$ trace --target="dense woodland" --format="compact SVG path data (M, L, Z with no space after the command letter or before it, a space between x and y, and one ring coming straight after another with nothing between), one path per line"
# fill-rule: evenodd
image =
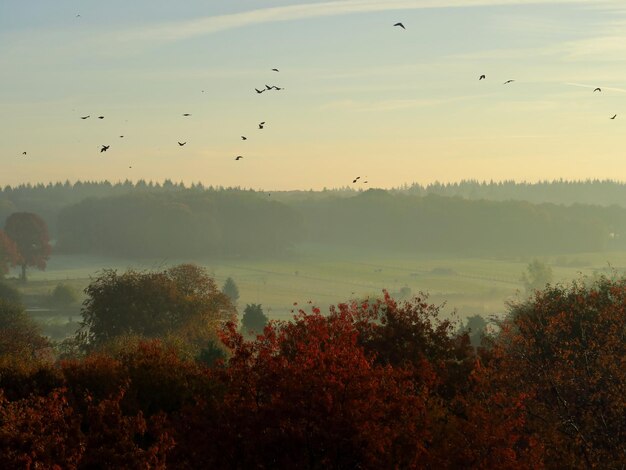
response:
M26 211L38 214L47 222L57 252L102 254L132 257L191 257L240 256L281 253L300 242L312 242L356 245L366 247L391 247L404 251L471 255L532 254L592 251L623 248L626 243L626 209L620 205L626 198L626 185L610 181L560 182L530 184L466 182L448 185L413 186L386 191L378 190L355 191L348 189L270 193L232 188L206 188L200 185L185 186L167 181L163 184L126 182L122 183L71 183L5 188L0 192L0 219L16 211Z
M15 299L0 300L0 454L4 468L129 468L223 469L274 468L304 469L457 468L536 469L621 468L626 460L625 374L626 280L601 278L593 282L545 288L528 300L511 306L508 317L483 333L482 346L473 348L468 330L439 317L439 307L420 297L400 305L385 294L381 299L343 303L324 313L311 304L297 311L290 322L271 321L259 337L244 337L227 299L202 269L186 264L160 273L105 272L87 288L82 329L75 338L55 347L41 335Z

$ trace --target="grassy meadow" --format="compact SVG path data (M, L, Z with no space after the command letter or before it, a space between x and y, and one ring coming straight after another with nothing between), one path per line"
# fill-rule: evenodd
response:
M366 253L353 247L303 245L281 258L194 260L198 264L207 268L221 287L226 277L232 277L239 287L240 295L238 306L240 311L249 303L260 303L270 318L287 319L293 314L294 303L306 307L309 301L325 310L331 305L354 298L374 297L381 294L384 288L395 295L408 286L412 295L427 291L431 302L446 304L444 312L450 314L455 311L461 320L468 316L478 314L485 316L502 314L506 309L506 302L521 298L525 292L520 277L532 259L522 257L505 259L415 255L385 251ZM45 332L52 336L62 336L80 320L79 308L61 311L46 308L45 299L59 282L69 284L79 293L102 268L111 268L123 271L130 267L141 270L158 269L193 260L177 259L133 260L90 256L52 255L46 271L30 270L29 281L25 286L12 281L20 290L32 316L43 324ZM626 252L595 253L551 256L539 258L552 267L555 282L566 282L584 275L591 276L599 272L626 271Z

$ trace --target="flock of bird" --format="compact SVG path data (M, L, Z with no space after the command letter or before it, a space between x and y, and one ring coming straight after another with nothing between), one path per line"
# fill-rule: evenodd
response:
M254 89L257 94L261 94L272 91L281 91L286 88L275 85L271 85L265 84L263 88L260 89L255 87ZM368 184L368 181L363 179L359 176L358 176L351 181L355 184L360 181L364 184ZM102 144L100 148L100 153L108 151L111 146ZM406 30L406 28L402 22L397 22L392 26ZM258 124L258 130L263 130L267 122L263 121ZM480 81L488 79L485 74L481 74L478 79ZM502 83L506 85L513 83L515 79L509 79ZM241 160L245 157L241 155L237 155L233 160L237 161ZM85 116L80 116L81 121L89 119L92 115L87 115ZM180 148L187 144L187 141L183 142L177 141ZM601 87L596 87L592 92L602 92ZM189 117L193 115L190 113L183 113L182 117ZM248 140L248 137L241 135L241 140L244 141ZM279 72L279 68L272 68L271 72ZM106 117L101 115L96 118L100 120L104 119ZM616 119L617 115L616 114L609 118L612 120ZM27 157L27 153L25 150L22 155ZM120 135L119 138L124 138L124 135ZM80 13L75 17L80 18ZM203 89L201 93L205 93Z

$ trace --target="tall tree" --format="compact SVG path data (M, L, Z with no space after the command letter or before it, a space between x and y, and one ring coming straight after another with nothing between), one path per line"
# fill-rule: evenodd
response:
M543 289L553 281L553 273L551 267L545 263L535 258L527 267L527 273L523 273L521 279L525 287L527 294L531 295L534 291Z
M14 213L8 217L5 226L6 234L14 241L17 246L20 257L19 263L22 269L21 276L22 281L26 282L26 270L27 266L36 267L41 270L45 270L51 251L47 226L43 219L34 213L23 212Z
M236 284L232 278L228 277L225 282L222 288L222 293L229 297L229 298L234 305L239 298L239 290Z

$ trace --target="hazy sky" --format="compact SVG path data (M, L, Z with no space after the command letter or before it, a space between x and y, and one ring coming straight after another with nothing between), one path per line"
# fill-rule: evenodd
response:
M465 178L524 180L606 178L626 180L626 0L561 0L333 0L322 2L235 0L132 0L87 1L83 0L0 0L0 185L63 180L136 179L200 181L206 184L274 189L317 188L351 185L355 176L367 177L371 186L386 187L410 182L455 181ZM258 95L254 90L267 84L286 88ZM98 152L103 143L112 147L105 153ZM391 26L401 20L407 30ZM266 121L265 130L258 130L259 121Z

